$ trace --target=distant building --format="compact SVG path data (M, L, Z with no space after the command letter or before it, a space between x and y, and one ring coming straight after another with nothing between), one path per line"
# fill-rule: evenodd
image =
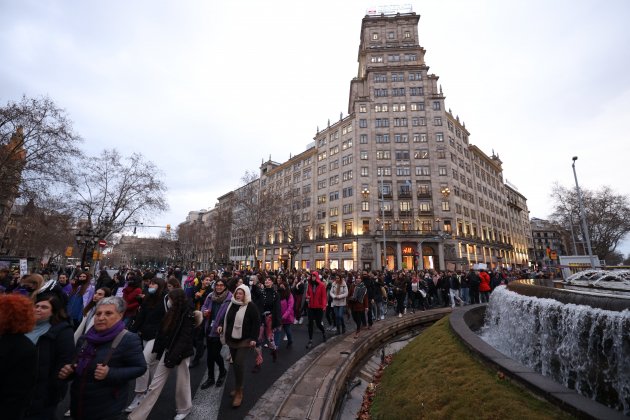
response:
M365 15L362 22L358 59L358 75L350 81L348 113L317 132L306 150L284 162L263 161L256 193L260 204L271 196L276 205L269 213L267 223L257 232L255 262L260 268L277 269L282 267L348 269L466 269L475 263L485 263L490 267L529 267L529 252L533 247L529 226L526 198L504 182L502 162L497 154L485 152L469 142L470 133L463 122L445 106L445 96L436 76L425 63L425 49L419 45L418 30L419 15L406 9ZM251 260L243 261L242 241L236 240L235 225L219 224L218 228L230 227L230 260L242 265L251 265ZM238 220L237 190L220 197L218 212L228 214L231 202L234 220ZM217 232L218 242L225 235Z
M532 218L530 222L534 246L535 261L539 266L558 265L558 256L563 255L569 255L570 253L566 243L567 234L565 230L552 223L547 220L536 218Z
M176 256L175 251L175 241L165 238L143 238L132 236L122 236L118 244L114 245L112 251L105 256L105 265L113 267L138 267L159 268L169 266L174 264Z

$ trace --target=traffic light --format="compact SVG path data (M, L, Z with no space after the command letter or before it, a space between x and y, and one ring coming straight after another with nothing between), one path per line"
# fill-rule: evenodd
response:
M171 226L172 225L168 224L166 226L166 233L169 234L171 233Z

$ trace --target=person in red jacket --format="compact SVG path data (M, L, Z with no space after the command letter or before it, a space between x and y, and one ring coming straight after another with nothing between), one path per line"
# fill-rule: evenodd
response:
M480 280L479 290L481 299L481 303L487 303L489 300L489 295L491 290L490 283L490 278L489 274L485 271L481 270L479 274Z
M141 288L140 287L140 279L135 276L130 276L127 281L127 285L123 290L123 298L126 304L126 308L123 320L126 326L130 326L136 315L141 301L143 297Z
M314 345L312 344L313 330L313 322L317 325L318 329L322 332L323 342L327 341L324 327L322 321L324 311L327 305L327 296L326 287L320 279L319 273L314 270L311 274L308 285L306 295L306 302L308 313L308 325L309 341L305 348L310 348Z

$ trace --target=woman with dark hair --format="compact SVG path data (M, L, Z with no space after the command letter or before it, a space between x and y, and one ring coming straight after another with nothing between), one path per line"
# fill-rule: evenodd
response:
M280 297L281 321L283 330L287 339L287 348L292 347L293 340L291 326L295 322L294 307L294 299L289 285L285 279L280 279L278 286L278 290ZM275 343L278 343L277 338Z
M141 277L132 274L127 276L127 284L122 293L122 296L126 304L126 309L123 321L128 327L135 317L140 304L138 297L142 294L141 283Z
M71 386L71 415L74 420L110 420L118 418L126 404L128 393L128 382L142 374L146 369L141 342L137 335L127 331L122 320L125 309L125 304L121 297L109 296L97 302L94 325L77 342L75 363L65 365L59 372L59 379L74 379Z
M159 362L152 381L145 396L140 403L129 415L129 420L140 419L146 419L154 406L173 368L177 369L177 377L175 397L177 414L174 420L183 420L190 412L192 408L192 400L190 384L189 361L194 352L192 339L195 317L183 290L174 288L168 295L168 309L160 325L152 350Z
M97 289L93 297L91 302L84 308L83 313L83 318L80 325L76 330L74 334L74 339L76 343L80 337L84 334L93 326L94 322L94 315L96 310L96 306L99 301L104 298L111 296L111 290L106 287L102 287Z
M220 324L219 320L223 319L229 303L232 297L232 293L228 290L227 285L224 279L216 279L213 292L207 298L201 310L206 322L205 332L207 347L207 362L208 376L206 381L201 385L201 389L206 389L215 384L214 373L215 375L215 363L219 369L219 375L216 383L216 387L222 386L227 373L223 359L220 353L222 346L219 334L217 330Z
M74 345L73 330L68 322L66 314L60 299L55 294L46 294L38 296L35 308L36 328L27 335L36 346L38 356L36 382L35 389L25 417L27 419L54 419L58 403L63 400L66 392L66 386L57 376L60 369L66 364L71 362L74 351Z
M260 321L258 310L256 306L251 300L250 290L248 286L244 285L239 285L236 289L230 302L223 320L219 320L220 324L216 331L220 334L224 334L225 340L230 349L231 357L233 361L233 368L235 376L235 390L230 394L233 398L232 406L236 408L240 406L243 398L244 364L250 349L255 347L259 331Z
M89 273L81 272L78 277L72 280L67 307L67 312L73 324L73 328L78 328L83 318L83 310L91 301L95 292L95 288L90 283L90 277Z
M136 393L134 399L125 411L130 412L134 410L140 403L145 396L158 363L155 353L153 353L154 342L162 321L167 311L166 284L164 280L155 277L150 280L147 292L142 302L135 321L129 330L138 333L143 342L144 356L148 369L142 376L136 379L135 390Z
M202 325L194 329L193 340L195 351L194 357L190 364L190 368L196 367L199 363L204 353L205 347L205 318L203 318ZM213 281L212 275L205 275L194 295L193 300L194 308L199 311L205 303L208 296L212 291L211 285Z
M277 359L277 342L276 344L274 333L281 328L281 318L280 297L274 286L274 281L267 273L264 277L264 283L252 285L251 293L253 302L255 303L261 316L258 340L256 348L256 361L253 373L257 373L261 370L263 361L262 346L266 343L272 354L272 359L275 363Z
M22 419L32 395L37 369L37 355L35 346L25 334L31 331L35 324L35 316L31 300L18 294L0 295L0 406L4 417L8 419Z

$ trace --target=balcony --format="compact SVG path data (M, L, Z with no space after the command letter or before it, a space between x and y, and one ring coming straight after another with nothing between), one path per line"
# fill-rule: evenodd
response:
M418 215L421 216L429 216L433 215L433 209L419 209L418 211Z
M382 213L385 217L391 217L393 215L393 211L391 210L383 210Z
M432 196L431 192L429 191L425 192L417 192L417 198L420 199L430 199Z
M413 209L408 209L410 210L400 210L399 213L399 217L404 218L414 217L413 216Z
M391 191L387 191L379 195L382 196L379 198L390 199L393 197L393 196Z
M411 198L411 192L407 190L403 191L399 191L398 194L398 198Z

